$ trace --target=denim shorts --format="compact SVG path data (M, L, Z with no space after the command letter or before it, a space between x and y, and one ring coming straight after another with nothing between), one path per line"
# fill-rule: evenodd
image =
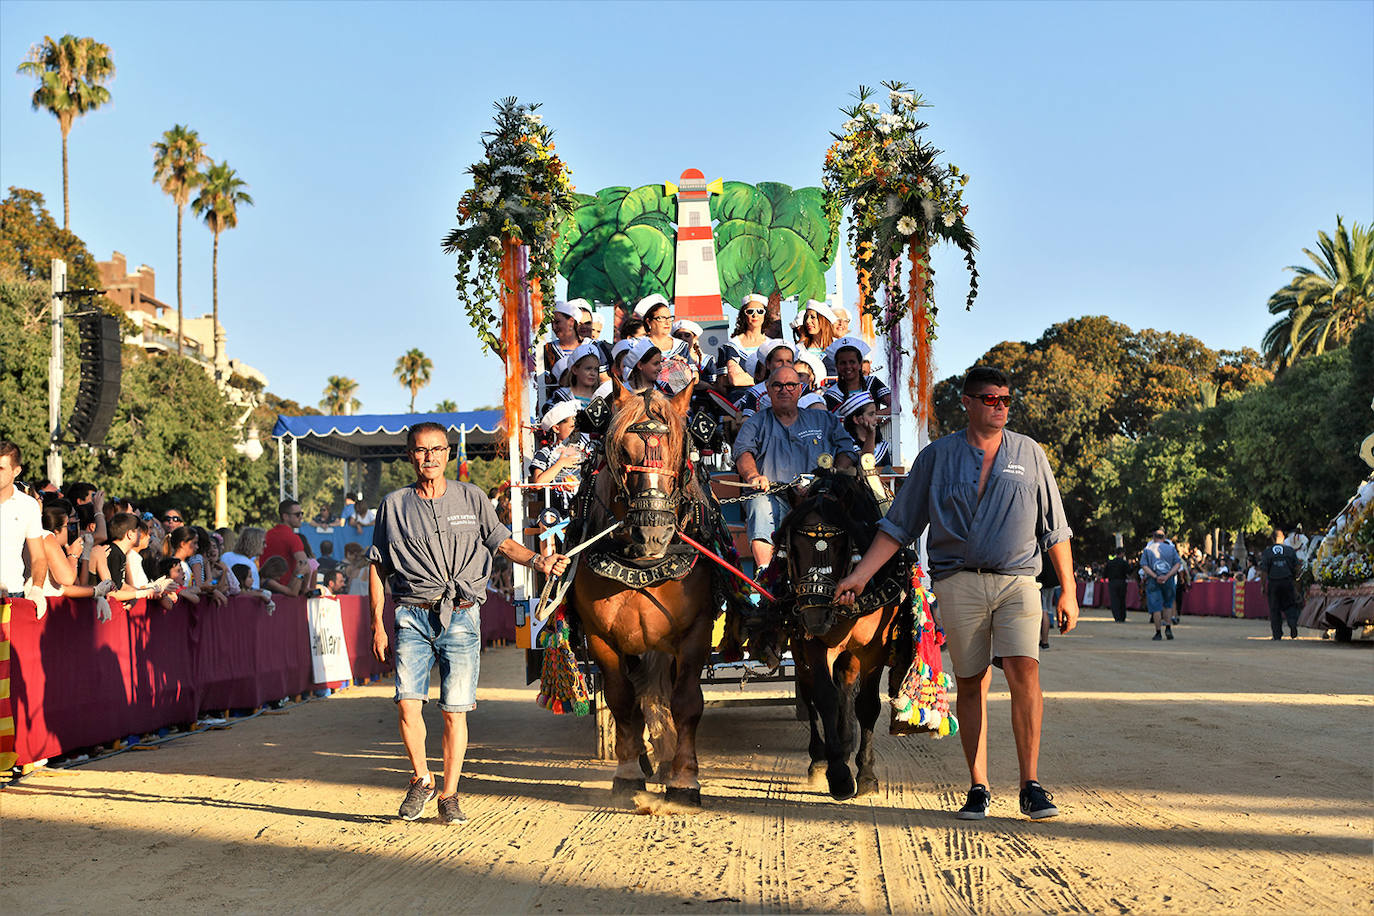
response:
M439 612L406 605L398 605L396 609L395 650L395 702L410 698L426 703L429 692L430 671L437 660L440 676L440 709L445 712L466 712L475 708L481 644L479 607L455 608L448 629L441 629Z
M783 497L767 494L759 494L747 503L747 524L748 536L751 541L758 540L773 543L773 536L777 527L789 512L791 507Z
M1150 614L1160 613L1167 608L1174 608L1176 592L1176 579L1172 576L1163 583L1159 583L1151 577L1146 579L1144 583L1147 608Z

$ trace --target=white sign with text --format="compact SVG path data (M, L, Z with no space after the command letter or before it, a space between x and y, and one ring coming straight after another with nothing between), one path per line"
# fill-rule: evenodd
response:
M329 683L352 680L352 676L339 603L335 598L311 598L306 605L311 648L314 683Z

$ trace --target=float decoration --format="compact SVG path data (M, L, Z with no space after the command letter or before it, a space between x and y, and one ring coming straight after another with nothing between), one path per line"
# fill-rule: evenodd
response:
M949 705L949 696L954 687L953 681L943 668L940 648L945 644L945 635L935 620L931 610L931 596L922 584L922 573L919 566L913 572L911 584L914 619L913 638L913 662L906 674L896 696L891 699L893 734L905 734L923 731L937 738L958 733L958 722Z
M925 424L931 416L933 381L929 348L935 338L937 309L933 300L934 279L928 259L931 246L945 241L962 249L970 278L966 307L970 309L977 294L978 278L974 255L978 245L965 220L968 209L961 197L970 177L956 166L935 161L944 154L921 136L929 125L916 119L920 109L929 105L903 82L884 81L881 85L888 90L888 111L874 101L874 89L860 85L854 106L841 109L848 117L825 156L823 179L827 220L838 226L847 206L852 210L849 231L850 248L857 273L862 333L870 336L875 328L894 338L902 318L910 316L915 354L908 383L917 420ZM901 295L900 261L905 255L912 265L906 296ZM879 306L879 290L886 290L886 307Z

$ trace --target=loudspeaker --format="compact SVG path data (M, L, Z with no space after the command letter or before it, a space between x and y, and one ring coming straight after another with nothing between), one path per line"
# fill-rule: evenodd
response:
M82 315L78 320L79 334L80 382L71 420L67 428L75 438L90 445L102 445L113 418L119 395L122 371L120 326L117 318L110 315Z

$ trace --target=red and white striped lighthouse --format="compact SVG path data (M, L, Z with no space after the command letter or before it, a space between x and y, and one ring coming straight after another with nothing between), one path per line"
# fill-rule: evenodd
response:
M696 169L688 169L682 173L678 184L665 183L666 194L677 194L678 204L674 308L675 317L699 322L717 322L723 319L719 277L716 263L709 200L711 192L722 193L724 183L720 178L708 184L702 172Z

